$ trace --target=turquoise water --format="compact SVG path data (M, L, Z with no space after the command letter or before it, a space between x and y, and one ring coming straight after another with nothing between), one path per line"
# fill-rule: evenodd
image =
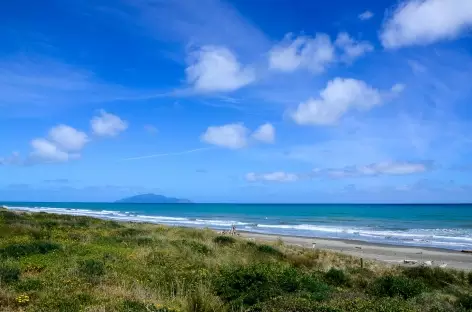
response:
M261 233L313 237L347 239L386 244L442 248L458 250L465 249L472 249L472 205L438 205L377 205L361 204L357 205L339 204L294 205L222 204L127 204L105 203L45 203L5 202L0 204L12 209L90 216L121 221L147 222L200 228L229 229L233 223L240 230Z

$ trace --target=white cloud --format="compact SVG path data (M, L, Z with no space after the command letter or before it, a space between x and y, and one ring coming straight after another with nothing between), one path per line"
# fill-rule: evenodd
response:
M392 175L406 175L420 173L425 172L429 170L429 166L425 163L405 162L389 162L384 162L374 163L367 165L361 166L347 167L339 169L334 169L316 170L315 176L321 175L325 176L326 175L335 178L360 177L365 176Z
M150 124L146 124L145 126L144 124L144 128L148 133L153 134L157 134L159 132L157 128L154 126Z
M428 170L428 166L424 163L402 162L380 162L382 163L377 163L359 167L357 168L357 172L362 175L377 175L381 174L384 175L404 175L424 172Z
M31 156L33 161L50 162L65 162L72 158L78 157L74 154L69 154L61 150L53 143L43 138L39 138L31 141L31 145L33 149Z
M49 139L56 144L62 149L66 151L77 151L81 150L88 141L88 135L71 127L66 125L60 125L53 128L49 131Z
M22 160L19 153L17 152L13 152L10 156L6 157L0 157L0 165L17 165L22 163Z
M472 1L468 0L410 0L402 2L384 24L380 37L383 46L387 48L396 48L411 45L423 45L432 43L440 40L451 39L455 38L472 27Z
M275 141L275 128L272 124L268 123L266 123L257 128L252 135L256 140L267 143L274 143Z
M188 83L192 84L197 91L207 92L216 91L233 91L252 83L255 79L255 73L252 67L243 67L238 61L235 55L228 49L224 47L214 46L203 46L200 50L192 52L189 58L190 64L186 69L187 79Z
M400 93L404 91L405 87L405 85L400 83L396 83L398 84L393 85L391 89L392 92L395 93Z
M108 113L104 110L100 110L99 116L94 116L90 122L94 134L100 136L115 136L122 132L126 130L128 126L127 122L123 120L119 117L115 115Z
M208 127L206 131L201 136L201 140L207 143L227 148L234 149L239 149L245 147L247 144L247 138L249 131L242 123L234 123L221 126L212 126Z
M336 46L343 50L343 54L341 57L342 60L346 62L351 62L365 54L374 50L374 48L369 42L365 41L357 41L350 37L348 33L344 32L338 34L338 36L335 42Z
M250 173L246 174L246 180L252 182L258 181L277 182L294 182L298 180L299 180L299 178L296 174L279 171L280 172L275 172L262 174Z
M359 14L358 18L363 21L371 19L374 15L372 12L367 10L368 11L362 12L364 13Z
M324 168L326 169L315 168L310 172L297 174L281 171L258 174L253 172L247 173L245 177L247 181L254 182L260 181L275 182L293 182L305 179L321 178L326 177L339 179L346 178L351 178L370 177L385 175L406 175L422 173L430 170L431 168L428 164L419 162L394 162L388 161L386 162L381 162L360 166L354 166L339 168Z
M326 34L319 33L314 36L316 37L302 36L293 39L291 34L287 34L283 40L272 48L269 52L269 66L271 69L286 72L291 72L301 68L305 68L315 73L323 72L328 65L335 61L335 49L331 41L330 37Z
M339 118L351 109L364 110L368 110L382 103L382 98L380 92L376 89L368 85L363 81L352 79L336 78L328 82L326 88L321 91L318 99L311 98L305 102L299 104L297 109L291 113L291 117L299 124L311 124L326 125L335 123Z

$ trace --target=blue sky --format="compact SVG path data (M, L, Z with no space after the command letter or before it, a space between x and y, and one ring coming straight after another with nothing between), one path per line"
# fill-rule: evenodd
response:
M160 0L36 1L17 0L0 3L0 200L39 201L110 201L134 194L151 192L206 202L466 202L472 200L472 87L472 3L468 0L348 1L274 1Z

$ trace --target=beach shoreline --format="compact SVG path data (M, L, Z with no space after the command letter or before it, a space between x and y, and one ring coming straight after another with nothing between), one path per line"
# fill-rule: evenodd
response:
M308 237L262 234L251 232L238 231L241 237L258 241L274 242L280 240L285 244L297 246L305 248L313 248L338 252L352 256L380 262L392 265L402 265L406 266L425 265L435 267L442 267L460 269L469 271L472 270L472 255L458 251L429 247L418 247L371 243L362 241Z
M385 264L394 265L403 265L412 266L425 264L434 267L438 266L472 271L472 254L465 253L450 249L443 249L435 247L421 247L387 244L375 243L357 240L330 238L308 237L277 234L268 234L246 231L236 229L242 238L274 243L280 239L286 244L307 248L314 248L338 252L352 256L380 262ZM157 225L160 223L146 222L141 222L121 220L114 220L115 222L130 223L138 223L152 225ZM11 207L1 207L20 213L36 213L27 210L15 209L8 209ZM174 226L178 227L182 225L161 224L167 226ZM221 233L221 230L212 229L213 231ZM108 219L91 216L89 217L100 219ZM198 227L184 226L199 229L203 229Z

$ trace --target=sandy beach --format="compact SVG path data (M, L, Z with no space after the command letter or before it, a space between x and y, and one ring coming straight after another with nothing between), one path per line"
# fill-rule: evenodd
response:
M316 243L315 248L330 250L366 259L378 261L394 265L404 265L411 266L424 264L434 266L439 266L467 270L472 270L472 254L462 253L463 252L442 249L409 247L388 245L374 244L358 241L328 239L281 236L260 234L245 232L240 232L241 237L253 239L257 241L274 241L280 239L286 244L299 246L309 248L313 248L313 243ZM409 263L404 263L406 259Z

